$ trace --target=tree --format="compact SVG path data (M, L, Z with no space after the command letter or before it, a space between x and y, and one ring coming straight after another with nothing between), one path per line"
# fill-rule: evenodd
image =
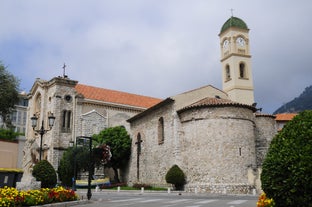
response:
M74 175L74 166L76 163L76 173L75 177L77 178L77 174L82 170L88 170L89 162L89 152L90 154L88 147L71 147L66 150L63 155L60 161L60 163L57 171L60 179L62 183L62 185L69 186L73 185L72 184L72 180ZM106 145L102 145L100 146L92 149L92 160L95 164L99 166L100 164L107 163L110 157L109 154L109 149Z
M109 146L111 150L112 156L109 162L107 162L106 166L111 167L113 168L115 176L114 175L115 182L120 182L118 174L118 169L122 169L126 167L128 163L130 157L131 149L131 140L129 135L126 130L123 126L116 126L118 127L114 127L108 128L100 132L98 135L94 135L93 137L97 142L101 144L105 144Z
M165 177L167 183L170 183L174 185L176 190L183 190L184 185L186 182L185 176L184 172L180 169L178 165L173 165L168 171Z
M71 186L72 182L72 179L74 175L74 162L75 148L68 148L63 154L62 158L61 158L59 166L57 171L60 179L62 183L62 185L69 186Z
M290 207L295 206L308 206L312 207L312 198L311 194L312 190L312 124L312 110L299 113L292 121L288 122L280 132L274 137L271 143L267 154L263 163L263 170L261 176L262 187L267 196L274 199L277 207L282 206L286 206Z
M11 122L8 118L8 117L14 109L15 105L18 101L18 95L19 81L17 78L7 71L5 66L0 62L0 117L1 115L3 121L6 125L7 127L11 127Z

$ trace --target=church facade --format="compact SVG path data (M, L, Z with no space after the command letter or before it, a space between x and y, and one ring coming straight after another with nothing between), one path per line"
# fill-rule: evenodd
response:
M275 116L259 114L254 101L254 94L249 46L248 28L244 21L236 17L232 17L223 25L219 35L220 39L223 91L209 85L170 97L129 119L132 142L132 150L128 183L144 183L160 185L166 185L165 175L172 166L176 164L183 170L187 178L185 188L188 191L198 192L248 194L260 189L260 182L261 164L270 142L276 131Z
M37 128L40 128L42 122L45 129L49 129L48 124L48 116L52 114L55 116L55 122L53 127L43 135L42 150L42 159L46 159L57 169L59 163L63 153L70 145L70 143L76 143L76 136L91 136L98 133L108 127L119 126L123 126L129 131L129 124L126 120L135 115L141 112L160 101L160 99L101 88L80 84L77 81L69 79L65 74L63 77L56 77L48 81L37 79L34 84L29 94L28 120L26 134L27 139L36 139L37 146L40 146L40 135L33 131L30 121L30 117L35 116L39 119ZM34 164L39 160L39 149L37 153L32 155Z

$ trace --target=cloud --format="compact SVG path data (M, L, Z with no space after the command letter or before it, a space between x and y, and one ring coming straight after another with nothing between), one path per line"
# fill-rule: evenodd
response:
M63 73L62 65L65 61L67 67L66 72L69 77L77 80L81 83L139 94L164 98L208 84L221 88L221 72L219 40L218 35L223 24L231 15L230 8L234 9L234 15L243 19L250 29L250 41L256 102L268 112L272 112L283 103L289 101L300 94L306 86L311 85L312 71L310 67L312 61L309 55L312 49L309 39L311 32L310 21L311 1L305 0L300 3L278 0L273 2L268 0L258 1L230 1L222 0L214 1L198 0L194 1L180 0L153 0L149 1L137 0L128 1L120 0L92 0L88 1L74 0L63 1L59 0L51 1L31 0L23 2L15 0L6 0L1 6L0 22L2 26L0 34L0 58L4 64L8 65L10 71L21 79L21 87L28 91L36 78L50 79Z

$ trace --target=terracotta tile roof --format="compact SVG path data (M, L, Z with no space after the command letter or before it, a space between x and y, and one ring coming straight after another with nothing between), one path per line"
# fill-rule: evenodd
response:
M166 99L153 106L142 112L134 116L127 120L127 122L131 122L130 123L150 113L154 111L159 109L160 108L165 106L174 102L174 100L170 98L166 98Z
M162 101L162 99L155 98L146 96L138 95L124 92L113 90L89 86L81 84L76 84L75 88L78 93L83 95L86 99L96 100L100 101L113 103L138 107L144 108L148 108Z
M297 114L295 113L284 113L282 114L275 114L276 118L274 119L277 121L289 121L293 119Z
M240 103L232 101L228 99L216 98L207 97L190 105L185 107L178 111L181 112L192 108L196 108L210 106L230 106L241 107L245 107L250 109L254 111L255 113L256 109L256 108L250 105Z

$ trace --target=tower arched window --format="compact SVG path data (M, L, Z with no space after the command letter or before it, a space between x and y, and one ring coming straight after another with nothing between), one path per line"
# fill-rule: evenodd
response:
M37 113L35 114L40 115L41 109L41 98L42 100L41 95L42 94L38 93L35 100L35 109L34 113Z
M246 78L246 73L245 64L244 63L240 63L239 66L239 70L240 78Z
M70 132L71 128L71 118L72 114L70 110L63 110L62 115L62 132Z
M228 65L227 64L225 70L225 74L226 78L225 76L227 82L228 81L231 79L230 70L230 66Z
M160 145L164 143L164 121L163 117L160 117L158 121L158 144Z

